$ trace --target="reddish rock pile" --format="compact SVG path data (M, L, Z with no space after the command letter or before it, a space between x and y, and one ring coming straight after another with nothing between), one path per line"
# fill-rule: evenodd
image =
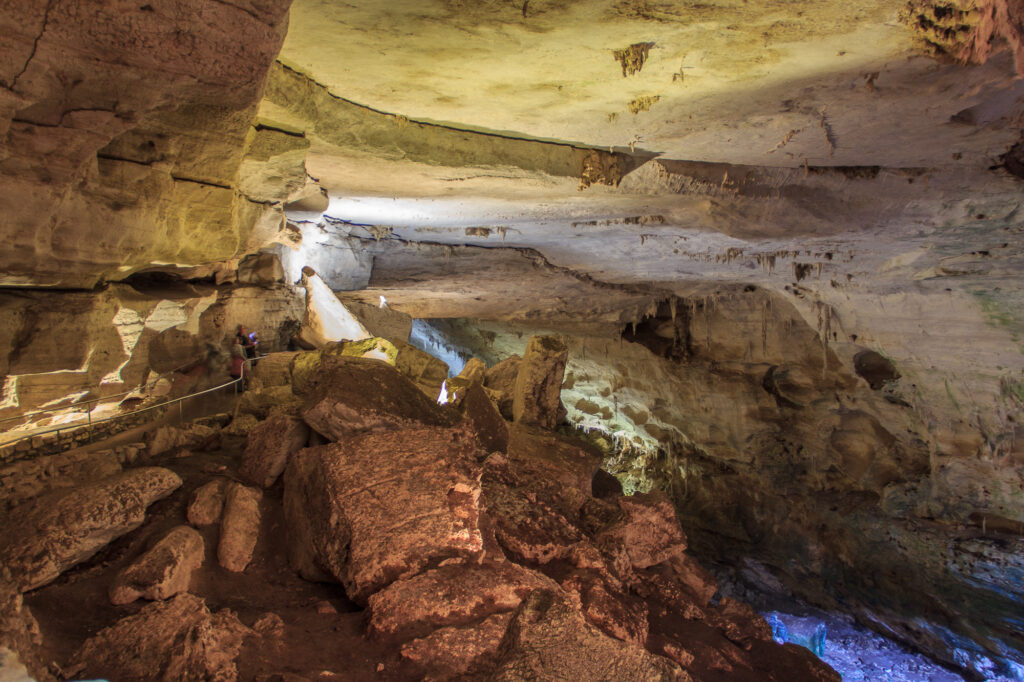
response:
M386 361L326 356L285 401L303 400L302 420L269 407L244 442L225 428L223 442L238 445L233 453L165 454L183 477L159 467L132 469L95 484L47 495L13 509L23 529L5 528L4 560L20 590L37 587L140 524L146 506L186 483L186 490L141 540L129 542L90 569L93 574L124 556L103 584L117 612L74 643L64 674L120 680L218 679L381 679L780 680L839 680L833 671L804 650L773 644L766 623L744 603L715 598L716 582L686 554L686 537L671 502L661 493L625 497L605 480L593 496L600 457L539 425L557 422L560 402L536 368L528 351L515 384L516 403L529 418L508 425L497 412L501 396L480 386L481 367L458 409L436 405ZM31 617L26 610L13 627L22 660L39 661ZM324 669L362 650L375 652L358 674ZM209 542L216 545L218 562L203 561ZM322 590L296 602L288 595L315 589ZM156 601L140 607L128 604L140 597ZM325 599L325 588L345 597Z

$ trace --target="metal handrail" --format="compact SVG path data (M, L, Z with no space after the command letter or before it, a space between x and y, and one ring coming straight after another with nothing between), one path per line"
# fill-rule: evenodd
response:
M0 419L0 424L11 421L19 420L42 414L57 413L66 410L80 411L76 409L94 403L104 402L114 398L130 395L157 383L163 377L158 375L156 378L124 393L109 395L60 407L35 411ZM162 374L169 374L180 370L196 363L195 359L165 372Z
M242 376L217 386L173 399L154 405L100 419L83 424L81 423L54 427L24 435L14 439L0 443L0 448L12 444L17 443L23 440L56 432L59 438L60 431L74 431L83 428L91 429L93 425L113 421L159 408L175 403L179 403L179 417L182 413L181 402L187 399L219 390L232 385L239 385L246 379L246 362L243 366Z

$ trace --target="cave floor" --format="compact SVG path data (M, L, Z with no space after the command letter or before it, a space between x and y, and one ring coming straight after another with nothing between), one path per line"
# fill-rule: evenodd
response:
M189 591L204 600L213 613L227 607L251 628L260 617L273 612L284 622L284 634L268 647L262 637L248 637L237 661L240 681L290 673L320 680L401 680L413 677L395 647L382 646L364 637L363 610L348 600L341 585L312 583L301 578L288 566L282 501L283 487L280 480L264 493L259 539L252 561L243 573L233 573L221 567L216 557L219 523L199 529L204 537L207 556L201 567L194 572ZM185 484L171 496L150 506L143 526L113 542L98 554L61 575L56 581L24 596L43 633L45 659L63 668L86 639L123 618L136 613L149 602L141 600L122 606L110 605L107 592L116 574L171 528L186 523L186 510L194 489L219 476L233 477L232 470L245 440L220 449L183 458L158 458L146 463L167 467L180 476Z

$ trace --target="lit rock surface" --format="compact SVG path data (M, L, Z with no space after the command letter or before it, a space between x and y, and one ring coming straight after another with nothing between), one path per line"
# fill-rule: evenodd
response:
M202 564L205 554L203 537L190 526L178 526L170 531L133 563L118 574L109 591L111 603L117 605L129 603L137 599L164 600L188 589L192 572Z
M248 435L248 440L239 470L241 475L251 482L264 488L271 487L284 470L289 457L307 444L309 429L300 419L283 415L274 415L259 424Z
M518 423L538 425L551 430L557 425L562 381L568 350L563 340L552 336L535 336L530 339L520 364L513 390L513 419Z
M90 557L114 539L138 527L144 521L146 508L154 502L168 496L181 486L181 479L171 471L156 466L130 470L99 482L86 485L67 491L57 491L21 506L7 516L0 529L0 554L16 585L23 591L34 589L55 580L61 572Z
M522 680L544 675L544 671L555 670L571 678L594 680L687 680L692 679L670 660L654 655L639 646L624 644L609 637L587 623L566 598L552 591L536 590L522 605L512 620L498 655L498 664L491 680Z
M435 628L462 625L482 619L495 613L512 611L534 590L556 587L554 583L545 576L512 563L479 563L451 563L408 579L398 581L371 597L369 604L370 616L368 631L372 637L405 637L421 635Z
M478 556L484 548L479 525L480 472L476 464L479 445L470 432L437 427L412 427L350 437L333 444L302 450L292 457L285 475L285 505L292 564L303 576L313 579L331 579L342 583L350 599L365 604L370 595L397 579L414 574L435 563L449 558Z
M410 381L385 362L376 359L345 357L329 357L320 362L315 373L303 389L306 395L302 416L308 425L319 433L333 440L342 440L349 436L363 432L387 430L406 425L451 425L454 421L454 416L425 395Z
M220 565L229 571L238 572L244 571L252 559L259 535L261 518L260 504L263 496L259 489L243 485L237 482L231 482L226 488L217 553Z
M52 490L70 488L110 476L120 472L122 467L112 452L89 453L77 451L70 453L39 457L29 460L24 460L0 469L0 503L8 509L39 495Z
M201 485L194 493L187 509L187 518L190 524L196 527L207 526L218 522L221 518L224 506L225 490L229 484L228 479L219 478Z

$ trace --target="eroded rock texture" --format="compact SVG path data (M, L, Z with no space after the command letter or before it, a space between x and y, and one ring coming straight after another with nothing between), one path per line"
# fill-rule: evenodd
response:
M339 443L302 450L293 457L286 474L285 505L291 536L292 565L308 578L338 580L353 600L364 604L370 595L393 581L448 558L477 556L483 548L479 525L480 474L476 462L479 444L469 431L437 427L417 427L346 438Z
M103 480L67 491L58 491L21 505L8 515L0 529L3 563L22 592L50 583L63 571L88 558L115 538L140 526L144 520L146 508L154 502L167 496L181 485L181 479L172 471L155 466L128 471Z
M154 680L224 680L229 682L237 679L236 660L244 638L250 632L229 609L211 613L202 599L185 593L165 602L155 602L146 606L136 615L127 617L88 640L74 655L72 669L78 677L106 677L115 679Z

